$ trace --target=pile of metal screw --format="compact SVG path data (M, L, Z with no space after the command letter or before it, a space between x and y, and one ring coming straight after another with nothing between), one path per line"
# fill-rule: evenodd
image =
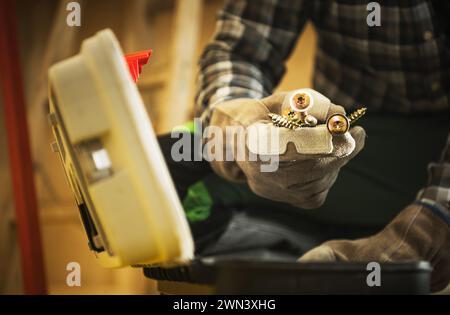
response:
M290 101L290 108L287 108L281 115L273 113L269 113L268 115L272 122L275 126L287 128L293 130L300 128L304 128L315 127L318 122L317 118L309 114L308 111L313 105L312 96L308 93L302 91L291 96ZM331 115L326 121L326 125L329 132L334 135L344 134L349 130L350 126L366 113L366 108L363 107L356 110L348 115L338 114Z

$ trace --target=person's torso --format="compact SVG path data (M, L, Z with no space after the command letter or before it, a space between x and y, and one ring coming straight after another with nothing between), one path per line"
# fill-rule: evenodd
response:
M370 109L397 112L447 111L449 107L450 81L450 56L445 29L437 18L443 13L430 1L380 1L380 26L368 26L367 16L372 12L367 10L367 2L363 1L356 5L354 1L342 0L314 1L312 19L318 34L318 48L315 67L314 86L318 91L326 95L336 103L349 107L364 105Z

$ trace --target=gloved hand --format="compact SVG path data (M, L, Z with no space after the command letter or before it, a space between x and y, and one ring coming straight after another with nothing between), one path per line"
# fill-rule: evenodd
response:
M211 161L212 167L216 173L231 181L247 181L252 191L258 195L272 200L286 202L305 209L313 209L322 205L330 188L337 178L340 169L364 147L365 133L361 127L353 127L351 131L339 136L332 136L328 131L324 123L329 116L336 113L345 113L343 107L332 104L329 99L316 91L309 89L301 89L312 96L315 105L307 112L317 118L320 123L315 127L292 130L274 126L267 113L281 113L283 101L293 93L278 93L261 100L249 99L235 99L214 106L209 126L217 126L224 130L228 128L246 128L246 137L245 156L244 160L235 158L228 161ZM278 170L271 172L264 172L261 167L268 163L262 161L263 157L275 157L279 158ZM223 136L223 156L230 150L238 151L237 145L242 143L242 139L232 143ZM274 132L278 132L278 138L279 142L275 145L262 145ZM259 136L259 140L251 136L247 130L254 130ZM260 158L256 161L250 161L250 154L257 154Z
M394 262L420 260L429 260L433 268L431 283L432 292L443 290L450 283L450 229L448 225L428 208L417 204L412 204L404 209L397 217L380 232L373 236L356 240L337 240L329 241L309 251L300 258L299 262L324 261L365 262Z

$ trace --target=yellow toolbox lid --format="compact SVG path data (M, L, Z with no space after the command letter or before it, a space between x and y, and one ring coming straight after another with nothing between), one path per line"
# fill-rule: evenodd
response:
M193 256L194 248L192 236L180 202L157 141L156 136L137 88L131 77L121 49L112 31L104 30L83 42L80 53L51 67L49 73L50 120L56 141L52 147L59 153L70 185L74 193L89 240L90 247L104 267L117 267L131 265L155 265L178 264L190 260Z

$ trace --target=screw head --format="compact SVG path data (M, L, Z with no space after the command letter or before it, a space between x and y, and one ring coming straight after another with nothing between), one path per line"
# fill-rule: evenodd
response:
M291 97L290 104L291 109L296 112L306 112L306 110L310 108L313 104L313 100L310 94L309 94L305 92L298 92L300 93L296 93Z
M350 127L350 123L348 119L345 115L341 114L335 114L331 116L330 116L327 121L327 128L331 134L336 135L344 134L348 131Z
M292 118L296 116L296 113L289 108L285 108L282 112L281 115L287 118Z

